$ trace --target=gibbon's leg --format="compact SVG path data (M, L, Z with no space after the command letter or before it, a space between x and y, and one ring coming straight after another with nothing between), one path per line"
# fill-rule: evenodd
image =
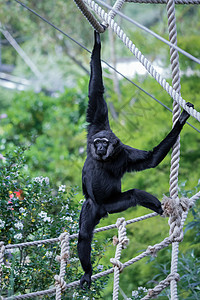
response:
M91 262L91 242L92 240L94 227L98 224L101 218L102 217L106 215L106 211L100 206L90 199L87 199L83 204L80 216L79 225L79 229L78 244L77 249L78 247L78 253L79 257L82 267L85 272L80 281L80 285L83 289L83 284L86 282L89 288L91 284L92 267Z
M144 191L137 189L131 189L131 190L121 193L117 195L109 202L104 204L105 210L109 213L115 213L123 211L133 206L140 205L150 209L158 213L158 214L162 214L163 212L161 205L161 202L154 196Z

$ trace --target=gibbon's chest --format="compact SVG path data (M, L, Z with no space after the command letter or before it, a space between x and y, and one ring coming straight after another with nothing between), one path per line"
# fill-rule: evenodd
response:
M94 166L92 173L91 180L93 193L97 202L103 202L103 200L108 198L110 197L117 192L121 190L121 179L118 175L117 177L114 171L113 173L112 170L107 169L107 165L106 167L104 162L104 164L99 164Z

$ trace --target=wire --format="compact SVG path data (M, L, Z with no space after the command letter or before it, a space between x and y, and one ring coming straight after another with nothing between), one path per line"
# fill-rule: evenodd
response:
M91 54L91 51L84 46L80 43L78 42L55 25L46 19L20 1L18 0L13 0L15 1L21 5L29 11L34 14L48 24L68 38L76 44ZM118 74L135 86L140 90L150 97L158 103L164 107L169 111L172 112L172 111L169 107L164 104L159 100L139 86L131 80L121 73L108 63L104 60L100 60L103 62L110 68L116 72ZM187 122L186 123L198 132L200 133L200 130L199 130L191 124Z
M96 0L96 2L102 5L111 10L112 10L117 14L128 21L135 25L139 28L147 32L155 37L166 44L173 48L177 50L181 53L197 63L200 64L200 60L187 52L184 50L173 44L162 37L138 22L125 15L119 11L115 9L113 9L113 7L104 2L100 0Z
M45 18L43 17L33 10L20 1L16 0L13 1L15 1L28 10L32 13L34 14L45 22L47 23L55 29L59 31L61 33L67 37L75 43L81 47L88 52L91 53L91 51L86 48L86 47L82 45L78 42L63 31L49 21Z

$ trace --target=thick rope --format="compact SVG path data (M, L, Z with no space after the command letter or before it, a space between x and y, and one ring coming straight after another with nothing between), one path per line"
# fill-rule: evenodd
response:
M59 237L61 244L61 252L60 256L57 256L55 260L60 261L60 273L59 275L55 275L54 280L55 278L56 284L55 282L56 288L56 300L61 300L61 292L65 290L66 286L66 282L64 280L65 271L67 262L69 258L69 235L66 231L65 233L61 234L60 239Z
M151 30L145 26L139 23L126 15L119 11L115 11L117 14L118 15L129 22L133 24L142 30L143 30L148 33L155 37L159 40L172 47L176 49L181 53L190 59L199 64L200 64L200 59L192 55L179 47L172 44L167 40L158 34ZM112 6L108 5L108 4L101 0L95 0L95 2L102 6L107 8L111 10L114 10Z
M171 237L167 237L160 243L153 246L149 246L146 251L142 253L136 257L128 261L123 264L121 264L121 269L125 268L147 256L150 255L156 256L157 252L161 249L168 246L172 241ZM2 300L22 299L26 299L31 298L47 295L52 295L56 293L56 288L52 288L47 290L30 293L23 295L13 296L5 298L2 298ZM127 225L133 223L144 220L157 215L156 213L152 213L141 217L130 220L126 222ZM112 268L105 271L99 273L92 276L92 281L108 275L114 272L114 268ZM194 195L190 198L188 202L189 204L188 209L194 205L195 201L199 199L200 197L200 191ZM65 290L79 286L80 282L78 279L77 281L75 281L65 285ZM103 229L107 230L111 229L116 228L116 224L112 224L114 225L107 226L97 229L99 233ZM28 246L26 242L22 244L11 245L14 246L10 248L16 248L20 247L18 245L22 246ZM59 237L54 239L50 239L49 241L54 241L55 242L59 241ZM79 236L76 234L74 234L70 236L69 237L73 238ZM187 218L186 211L183 215L184 220ZM10 249L9 245L8 245L4 247L6 248L4 249ZM37 241L37 245L42 243L42 241ZM36 245L31 242L29 245ZM2 241L1 243L1 247L3 245ZM44 243L45 244L47 243L43 241ZM0 250L2 251L0 253L4 251Z
M87 19L94 29L100 33L102 33L106 30L105 29L96 19L88 9L86 5L82 2L84 1L78 0L74 0L74 1L79 9L80 9L83 14Z
M177 236L182 240L183 236L181 225L182 210L178 213L179 204L180 206L178 195L178 175L180 155L180 135L172 149L171 163L170 178L170 196L175 205L172 214L169 219L170 230L170 234L172 234L173 223L176 225L179 224ZM170 50L170 58L172 69L172 85L175 91L179 94L181 89L180 80L179 55L177 50L171 47ZM168 20L169 38L171 43L177 45L177 34L176 25L175 8L175 4L174 0L167 0L167 12ZM171 272L171 274L177 273L178 263L178 259L179 245L178 240L172 244ZM173 126L177 121L180 115L181 111L179 104L173 100ZM175 279L171 281L170 285L171 287L171 300L178 300L177 286L177 282Z
M160 282L157 286L152 289L150 289L149 288L148 293L144 298L143 296L142 300L147 300L153 298L154 298L159 295L162 291L164 289L169 286L173 279L174 280L179 281L180 279L179 274L175 273L172 273L168 275L167 278Z
M114 266L114 277L113 296L113 300L117 300L118 299L119 287L119 277L120 271L121 273L123 269L122 267L123 265L119 260L121 256L121 253L122 249L126 248L129 242L129 240L126 235L126 222L124 218L119 218L116 223L116 225L118 229L118 239L116 251L115 256L115 258L111 258L110 261Z
M125 0L125 2L141 3L148 4L146 3L157 4L166 4L167 2L167 0ZM175 4L177 4L196 5L200 4L200 0L175 0Z
M188 214L189 210L195 203L195 201L199 199L200 197L200 190L199 192L192 196L188 201L188 209L183 213L182 220L182 226L183 226Z
M91 0L84 0L85 3L106 22L109 24L109 25L117 35L122 41L142 64L146 69L152 76L166 91L174 100L182 106L184 110L186 110L189 114L195 118L200 122L200 113L198 112L193 108L186 105L186 101L173 89L165 79L163 79L161 75L156 71L152 65L144 56L139 50L126 35L116 22L108 16L108 15L98 4Z
M42 244L55 243L59 242L59 238L51 238L53 239L41 240L35 241L23 243L15 244L9 244L5 246L6 251L8 249L10 249L19 248L31 246L37 246ZM148 219L159 215L156 213L151 213L146 215L132 219L127 221L127 225L131 224ZM117 226L116 224L112 224L110 225L95 229L94 232L95 233L96 233L112 229L117 228ZM78 237L78 234L73 234L69 236L69 239L73 239Z
M118 11L120 10L122 6L125 1L126 0L116 0L115 4L114 5L112 10L110 10L110 12L108 14L111 19L112 19L116 16L117 12ZM103 24L103 25L107 27L110 25L104 21Z
M4 242L0 242L0 290L1 288L1 283L3 272L3 267L4 257L5 249Z

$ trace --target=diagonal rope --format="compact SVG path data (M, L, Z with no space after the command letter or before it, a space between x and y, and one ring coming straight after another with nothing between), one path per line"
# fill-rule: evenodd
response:
M142 64L150 74L165 90L175 101L181 105L183 109L187 111L189 114L195 118L200 122L200 112L196 111L194 108L186 106L186 102L169 84L155 69L151 63L150 63L133 43L127 36L116 22L108 16L108 15L98 4L91 0L84 0L84 2L88 4L103 20L109 24L109 25L117 35L122 41L124 44L134 55Z
M148 246L147 250L130 260L125 263L120 267L125 268L129 266L147 256L151 255L155 256L157 252L172 243L173 238L167 237L160 243L153 246ZM2 300L25 299L48 295L52 295L56 294L56 287L47 290L39 291L17 296L14 295L10 297L2 298ZM2 252L2 256L0 256L0 263L2 263L5 250L6 249L17 248L28 246L27 244L32 245L34 243L27 243L11 245L15 247L10 247L10 244L5 246L5 248L3 242L1 242L0 245L2 247L0 253ZM151 213L151 214L126 221L126 225L147 219L158 215L155 213ZM105 271L99 273L92 276L92 281L108 275L114 272L114 267ZM196 200L200 199L200 192L198 192L189 199L189 205L188 209L193 206ZM65 290L79 286L80 282L79 280L69 283L64 286L64 290ZM95 232L100 232L100 231L112 229L117 227L116 223L111 225L96 229ZM68 237L70 238L74 238L78 236L78 234L73 234ZM186 219L188 210L184 215L182 221L184 222ZM61 239L57 238L58 239L51 239L51 242L57 242ZM148 297L143 299L149 299Z
M83 1L79 0L73 0L76 4L79 9L80 9L83 14L87 19L94 29L100 33L102 33L106 30L104 28L96 19L88 9L86 5L85 5Z
M117 14L134 25L150 34L156 38L169 46L170 46L177 50L181 53L197 63L200 64L200 59L197 58L192 55L186 51L182 49L176 45L167 40L158 34L138 22L127 16L121 12L113 8L109 5L101 0L95 0L96 2L109 9L111 9ZM79 0L81 1L88 2L85 0ZM109 17L109 14L108 15Z
M13 0L15 1L29 11L34 14L49 25L53 27L53 28L61 33L72 41L79 46L89 53L91 53L91 51L81 44L55 25L46 19L30 8L20 1L18 0ZM157 99L152 95L143 89L116 69L104 60L102 60L107 66L113 70L118 74L135 86L158 103L164 107L169 111L171 112L173 111L159 100ZM200 130L195 127L188 122L186 122L187 124L198 132L200 133Z
M121 8L125 1L126 0L116 0L116 1L113 7L108 14L112 19L113 19ZM104 21L103 24L103 25L107 27L110 25Z

